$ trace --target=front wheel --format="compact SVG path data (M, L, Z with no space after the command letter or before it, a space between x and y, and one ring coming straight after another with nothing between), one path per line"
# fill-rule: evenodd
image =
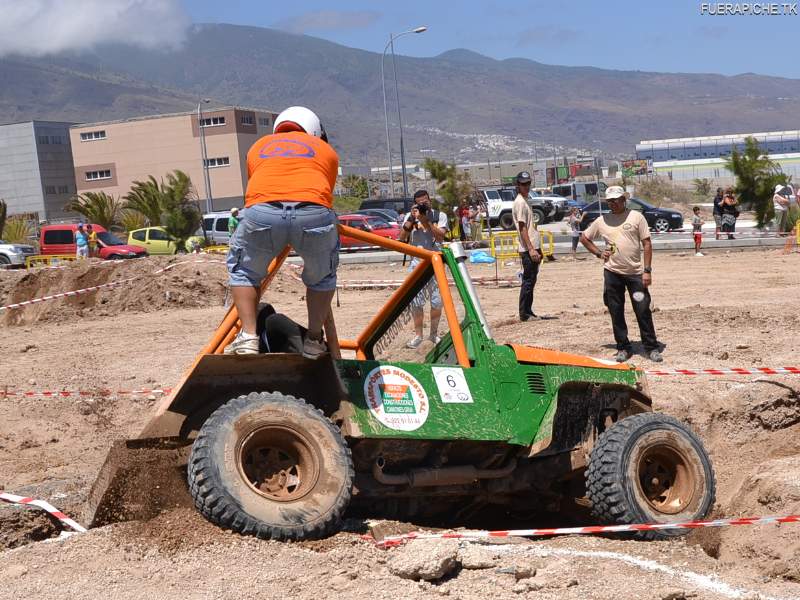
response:
M670 227L668 219L662 217L655 220L653 227L655 231L662 233L669 231Z
M587 472L587 495L592 505L593 515L605 522L619 524L650 523L662 523L699 520L707 517L713 506L715 498L715 477L710 460L700 440L686 425L669 416L655 413L643 413L628 417L616 423L602 434L592 451ZM663 529L638 533L639 537L646 539L665 539L687 534L689 529Z
M319 538L336 531L351 498L354 472L350 451L339 431L322 413L302 400L278 393L253 393L233 399L217 409L203 425L194 443L189 461L188 480L195 505L204 516L217 525L264 539L293 540Z
M7 256L0 254L0 265L5 265L3 266L10 265L11 261Z
M546 222L546 217L543 211L539 209L535 208L532 210L532 214L533 222L537 224L542 224Z

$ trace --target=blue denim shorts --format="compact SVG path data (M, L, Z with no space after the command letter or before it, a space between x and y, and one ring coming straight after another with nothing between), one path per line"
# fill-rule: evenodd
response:
M291 201L262 203L251 206L243 210L240 222L231 239L227 263L230 287L258 287L264 278L269 264L283 249L289 244L304 261L302 280L309 289L316 291L330 291L336 288L336 272L338 267L340 242L337 217L333 210L321 205Z

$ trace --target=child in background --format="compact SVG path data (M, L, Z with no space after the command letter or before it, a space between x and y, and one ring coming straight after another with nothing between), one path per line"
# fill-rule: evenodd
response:
M700 207L696 205L693 209L692 225L695 248L695 256L702 257L703 255L700 251L702 240L702 226L705 222L700 215Z

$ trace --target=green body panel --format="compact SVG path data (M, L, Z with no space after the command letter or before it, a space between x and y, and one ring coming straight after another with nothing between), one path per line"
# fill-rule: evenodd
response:
M341 360L339 369L353 407L350 429L355 437L406 439L498 441L525 446L550 438L558 390L565 382L614 383L634 387L638 378L637 371L552 365L520 364L511 347L497 344L486 336L451 252L444 248L443 255L465 308L465 315L461 327L472 366L465 370L454 364L452 341L448 333L421 363L366 360ZM472 402L446 402L442 396L449 391L447 380L437 382L433 374L437 368L455 369L463 375ZM386 380L394 383L367 382L372 372L380 367L390 370ZM386 419L398 419L402 424L387 425ZM380 406L375 410L376 397Z

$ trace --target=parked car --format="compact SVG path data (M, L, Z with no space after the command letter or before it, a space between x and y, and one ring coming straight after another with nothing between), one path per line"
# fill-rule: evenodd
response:
M632 210L636 210L642 213L646 220L650 229L660 232L664 232L683 228L683 218L682 214L674 210L657 208L640 199L634 198L630 198L627 202L627 207ZM611 212L607 204L604 200L593 202L586 206L583 212L585 216L581 223L581 229L585 230L589 224L601 215Z
M390 224L381 218L368 215L358 214L348 214L339 216L339 223L357 229L375 234L384 237L397 240L401 230L400 226ZM364 247L364 242L352 238L345 235L340 235L341 249Z
M407 214L413 204L413 198L408 198L398 197L396 198L389 198L367 199L363 200L358 210L373 209L390 209L398 212L403 211Z
M178 250L163 227L148 227L131 231L128 235L128 244L138 247L145 248L149 254L156 255L170 255L178 253ZM187 240L186 245L180 252L187 252L191 251L194 242L202 244L203 240L202 231L198 230L195 235L191 237Z
M75 255L77 248L75 237L78 224L61 224L59 225L45 225L40 228L40 255ZM92 228L98 235L98 258L114 260L143 257L148 255L146 250L138 246L126 244L111 234L104 227L92 223Z
M32 256L36 254L36 250L33 246L25 244L11 243L0 240L0 267L15 266L25 266L25 260L28 256Z
M386 221L390 224L402 225L400 222L402 218L398 212L392 209L359 209L350 214L361 214L378 217Z
M219 212L207 213L203 215L203 222L202 226L210 243L217 245L225 245L230 243L230 235L228 229L228 222L230 215L230 211L221 211ZM198 234L202 237L202 231Z
M531 196L542 201L551 201L555 209L554 213L549 216L549 220L556 222L561 221L568 211L569 207L567 199L560 196L548 193L538 192L531 191Z

